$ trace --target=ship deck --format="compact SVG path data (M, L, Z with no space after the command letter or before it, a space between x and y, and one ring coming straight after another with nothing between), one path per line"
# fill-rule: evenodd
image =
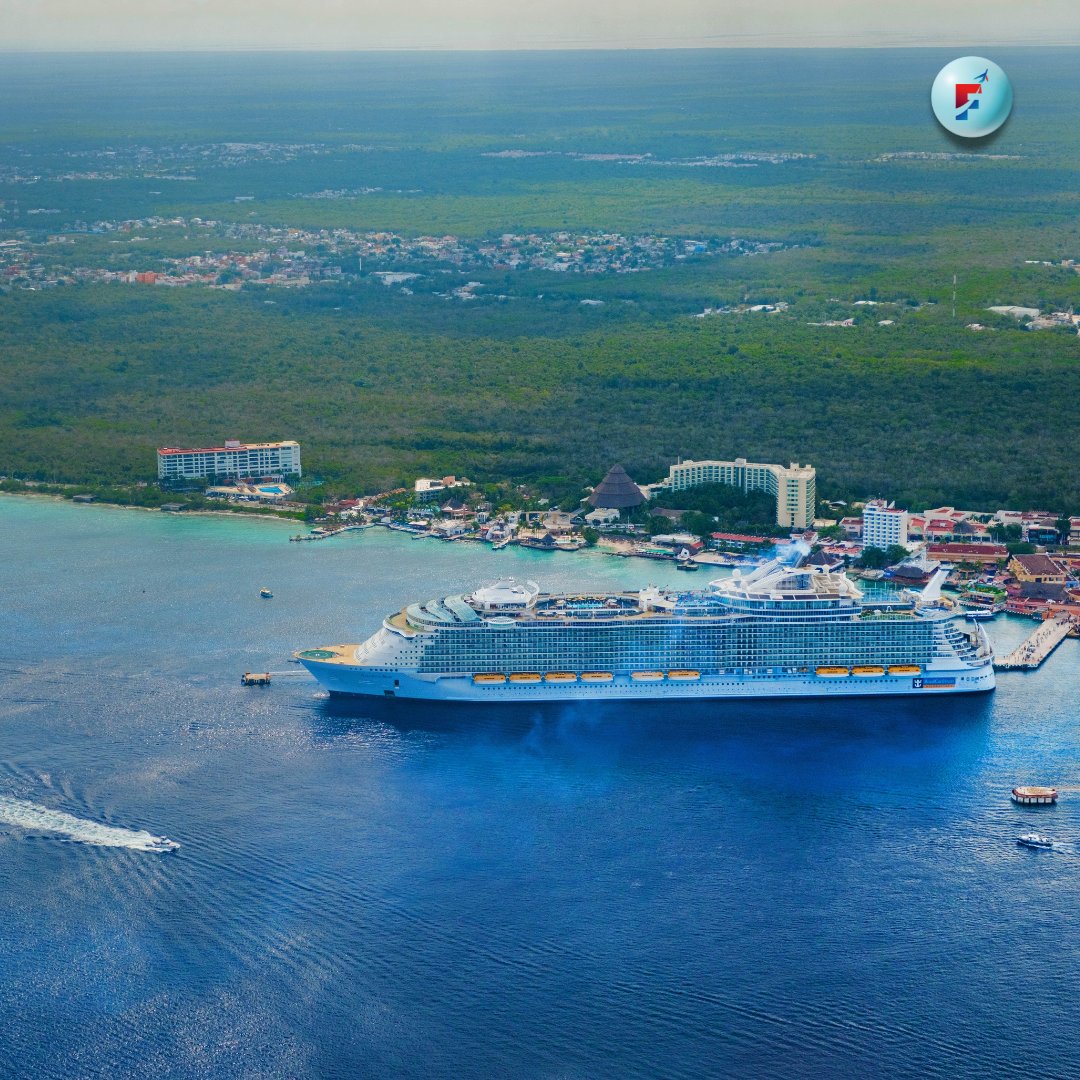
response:
M360 646L355 644L349 644L329 645L298 652L293 655L298 659L316 660L323 664L356 665L356 653Z

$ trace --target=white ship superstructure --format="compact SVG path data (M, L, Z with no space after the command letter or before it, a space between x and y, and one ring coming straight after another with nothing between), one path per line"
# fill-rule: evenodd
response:
M712 581L706 590L688 592L650 588L635 592L580 595L542 593L536 582L505 579L466 594L411 604L386 619L380 630L362 644L333 645L295 654L330 693L395 698L476 701L535 701L969 693L994 689L993 655L982 627L961 622L957 610L940 596L941 573L919 594L904 592L896 599L867 599L845 574L784 566L773 561L746 575Z

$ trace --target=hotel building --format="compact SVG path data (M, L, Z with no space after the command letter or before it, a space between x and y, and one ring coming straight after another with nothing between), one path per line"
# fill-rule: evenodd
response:
M741 457L731 461L682 461L671 466L664 487L675 492L704 484L724 484L741 488L744 492L763 491L776 498L776 521L779 526L796 529L806 529L812 525L816 506L816 470L811 466L792 463L787 468L773 464L750 463Z
M158 478L164 480L192 479L224 476L251 477L301 475L300 448L298 441L290 441L249 444L229 439L222 447L202 448L162 448L157 451Z
M894 505L881 500L873 500L865 504L862 519L862 542L864 547L874 547L885 551L895 545L906 546L908 538L908 516L906 511L896 509Z

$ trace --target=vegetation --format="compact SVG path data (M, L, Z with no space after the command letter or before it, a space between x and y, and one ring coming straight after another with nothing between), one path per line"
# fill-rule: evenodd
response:
M298 437L320 497L394 488L420 475L464 474L484 486L511 477L505 500L571 502L618 460L641 482L659 479L679 455L813 462L822 495L849 500L885 493L905 506L1025 507L1080 513L1073 402L1080 399L1080 339L1065 331L1031 332L985 308L1010 302L1047 310L1080 304L1080 276L1069 267L1024 264L1080 256L1074 168L1080 129L1060 121L1070 107L1072 53L1021 50L1001 58L1019 83L1038 88L1044 108L965 156L925 117L925 89L939 58L932 53L785 54L783 62L803 92L778 99L774 65L749 52L528 57L254 57L124 58L124 109L116 110L114 58L8 59L0 84L9 107L0 127L0 240L80 230L74 248L138 267L192 249L196 239L180 232L142 241L85 231L93 222L179 214L221 222L455 232L476 238L532 229L610 229L711 239L747 235L800 246L750 258L688 259L669 269L607 277L492 269L467 275L483 283L469 303L441 296L467 279L455 266L426 267L408 295L367 276L356 282L234 293L127 286L78 286L0 294L0 471L52 483L125 486L153 478L156 445ZM724 530L759 532L771 518L749 508L689 503L674 508L719 517ZM691 314L779 300L790 306L780 313ZM330 189L371 192L340 198L301 198ZM865 95L865 85L889 85L889 95Z
M57 496L72 500L78 496L91 496L94 500L113 505L157 509L168 504L176 504L186 511L207 511L237 513L305 520L312 520L316 514L313 507L302 511L280 509L275 507L235 503L220 499L208 499L200 493L190 492L179 495L163 490L155 485L140 484L124 485L102 484L49 484L6 478L0 481L0 492L11 494L29 494Z
M902 562L909 554L908 550L902 545L891 545L887 550L872 546L864 547L855 565L861 568L872 569L879 569Z
M719 484L708 484L680 491L662 493L656 501L666 509L679 509L687 511L683 516L683 525L692 532L703 534L715 531L750 533L781 536L790 533L789 529L776 526L776 499L764 492L743 492L740 488Z

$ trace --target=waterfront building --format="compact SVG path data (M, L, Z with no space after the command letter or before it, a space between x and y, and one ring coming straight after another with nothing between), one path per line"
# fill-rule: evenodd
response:
M1005 545L994 543L972 543L945 542L928 544L926 549L929 557L937 560L954 563L978 563L989 566L1007 558L1008 552Z
M716 548L728 547L743 548L750 546L760 546L772 542L770 538L751 534L742 534L717 531L710 534L710 546Z
M1008 565L1008 569L1019 582L1049 585L1064 585L1067 579L1065 567L1059 564L1055 559L1043 554L1034 554L1030 555L1014 555Z
M294 489L281 482L270 485L258 485L238 482L230 485L212 485L205 490L206 497L217 498L224 498L236 501L262 502L271 504L286 502ZM327 507L328 512L334 512L335 508Z
M906 511L896 509L895 504L887 503L883 500L873 500L864 505L862 520L862 542L865 547L873 547L886 550L895 545L906 546L908 537L908 516Z
M288 441L250 444L228 439L223 446L206 448L162 448L157 451L158 477L163 480L197 479L219 476L250 477L301 475L300 446L297 441Z
M618 510L607 508L597 508L585 514L584 521L589 525L595 527L602 527L610 525L619 520L620 515Z
M930 581L941 566L938 562L930 558L927 552L923 550L886 570L886 576L896 583L911 586L923 585Z
M615 465L609 471L601 483L593 490L587 501L592 507L621 510L639 506L646 501L645 495L629 476L622 465Z
M724 484L741 488L744 492L763 491L776 498L776 523L782 527L802 530L810 527L815 516L816 498L816 471L812 466L792 463L787 467L773 464L750 463L742 457L731 461L681 461L669 467L669 476L663 485L674 492L705 484Z

